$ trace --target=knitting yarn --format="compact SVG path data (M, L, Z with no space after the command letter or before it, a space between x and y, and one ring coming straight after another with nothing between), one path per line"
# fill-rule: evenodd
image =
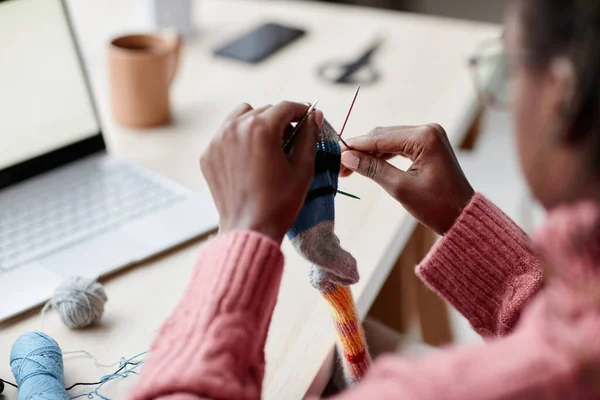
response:
M337 336L343 366L344 378L342 387L356 383L365 375L371 364L371 359L368 351L363 329L349 285L356 283L359 279L357 263L353 256L341 247L340 241L335 232L335 195L337 191L340 168L341 151L338 134L325 119L317 147L314 177L304 204L297 219L287 235L298 252L311 263L309 275L311 284L320 291L329 306Z
M352 255L341 247L340 240L334 232L335 226L335 197L337 190L341 159L341 152L338 134L326 119L323 124L317 147L314 176L303 206L292 228L288 231L287 235L298 252L311 263L309 274L311 284L316 288L322 291L336 285L351 285L357 283L359 279L359 274L356 261Z
M44 333L38 332L32 332L20 336L12 347L10 357L10 367L19 387L18 400L69 400L63 381L64 374L62 352L56 341Z
M102 285L94 280L81 277L71 277L63 282L55 291L49 303L58 313L61 319L65 325L72 329L84 328L93 324L99 321L103 315L104 311L104 305L108 299Z

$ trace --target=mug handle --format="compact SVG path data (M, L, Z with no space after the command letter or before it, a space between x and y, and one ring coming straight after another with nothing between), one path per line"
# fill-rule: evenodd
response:
M176 75L178 68L181 50L182 42L181 36L174 32L169 32L164 35L169 44L170 48L170 52L168 62L167 74L169 84L172 83Z

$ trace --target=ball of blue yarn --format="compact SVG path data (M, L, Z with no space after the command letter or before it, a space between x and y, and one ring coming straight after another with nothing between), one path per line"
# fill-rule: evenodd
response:
M20 336L12 347L10 357L10 367L19 387L18 394L18 400L69 400L63 381L64 375L62 352L56 341L44 333L38 332L32 332Z

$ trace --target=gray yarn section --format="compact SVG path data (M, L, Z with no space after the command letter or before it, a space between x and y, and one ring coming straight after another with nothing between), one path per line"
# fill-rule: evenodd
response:
M357 267L357 263L353 256L341 247L339 239L334 232L334 222L323 222L295 237L291 242L299 253L311 263L309 271L310 283L319 290L324 291L329 287L342 285L346 286L354 284L359 281L359 275Z
M102 286L94 280L81 277L71 277L63 282L55 291L50 301L51 307L57 311L61 319L65 325L72 329L84 328L99 321L104 313L104 306L108 298Z
M322 140L323 140L331 142L338 142L339 140L338 135L336 131L329 122L325 119L322 126L320 135Z

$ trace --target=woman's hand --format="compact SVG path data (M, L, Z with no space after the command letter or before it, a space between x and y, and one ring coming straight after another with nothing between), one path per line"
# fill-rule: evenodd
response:
M344 149L342 156L342 176L347 176L355 171L375 181L397 200L418 220L439 234L445 234L452 226L473 195L474 191L462 171L443 128L435 124L418 127L396 127L378 128L366 135L348 140L348 144L354 151ZM413 164L405 173L385 161L397 155L402 155L412 160Z
M220 233L239 229L256 231L268 236L280 243L295 220L303 204L313 176L317 140L324 117L320 111L313 111L298 133L290 154L286 155L282 150L284 130L294 121L298 121L308 112L308 106L296 103L284 102L274 106L268 106L254 110L247 104L240 105L226 120L218 133L202 156L200 162L202 171L207 181L220 216Z

